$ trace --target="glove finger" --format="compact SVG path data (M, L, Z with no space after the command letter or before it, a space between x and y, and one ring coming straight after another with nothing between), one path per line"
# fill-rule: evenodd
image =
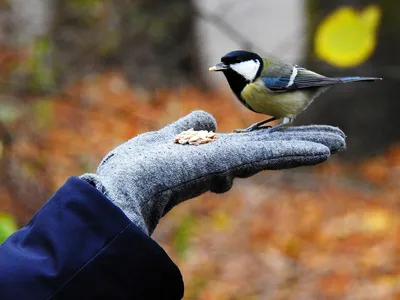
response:
M216 121L212 115L204 111L198 110L194 111L171 124L167 125L167 126L160 130L161 133L169 136L176 135L182 132L191 128L194 128L194 130L199 130L216 131L216 125L217 127Z
M345 139L342 135L337 133L337 131L317 131L308 129L306 130L286 130L263 134L249 135L247 139L262 140L276 140L299 141L308 141L322 144L328 147L332 153L335 153L343 150L346 148L346 144Z
M339 128L334 126L326 125L307 125L305 126L293 126L285 128L284 127L282 131L295 132L316 132L314 131L323 132L328 132L342 136L343 138L347 138L344 132Z
M234 178L244 178L249 177L263 170L275 170L293 168L303 166L315 165L326 161L329 157L331 153L329 148L322 144L305 141L294 141L277 140L273 141L263 141L244 143L236 143L224 146L229 156L219 157L219 162L229 168L224 172L218 172L213 180L209 181L212 183L211 192L221 193L230 189Z
M278 140L274 141L269 141L252 143L248 150L247 157L250 155L252 160L266 169L283 169L296 167L306 165L313 165L325 161L331 154L329 148L322 144L308 141L294 140L290 141L284 140Z
M346 138L345 134L342 130L337 127L332 126L328 125L308 125L304 126L297 126L283 127L269 134L281 133L286 132L327 132L340 135L344 138ZM262 134L260 135L266 134L265 130L257 130L252 132L252 133L257 134Z

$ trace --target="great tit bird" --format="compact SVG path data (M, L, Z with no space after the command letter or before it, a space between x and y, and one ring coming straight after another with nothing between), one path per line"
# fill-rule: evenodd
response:
M312 101L331 86L337 84L353 82L382 80L381 78L369 77L352 77L330 78L311 71L299 66L285 63L275 58L270 57L266 58L261 58L258 54L241 50L230 52L221 58L221 62L208 69L211 71L222 71L224 74L233 92L243 105L254 112L268 115L273 117L251 125L247 129L235 131L240 132L246 132L262 128L262 125L281 118L281 123L273 127L268 126L266 127L274 130L285 124L292 122L297 115L305 110Z

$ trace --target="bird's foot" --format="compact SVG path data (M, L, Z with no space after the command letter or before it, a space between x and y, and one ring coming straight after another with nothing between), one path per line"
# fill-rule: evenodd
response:
M245 129L236 129L232 132L237 133L248 133L256 130L260 130L267 129L267 130L273 128L272 126L259 126L258 124L254 124Z
M284 123L281 123L274 126L257 126L257 124L253 124L253 125L245 129L237 129L232 132L236 133L250 133L248 132L263 130L263 133L270 133L274 132L279 129L283 127Z

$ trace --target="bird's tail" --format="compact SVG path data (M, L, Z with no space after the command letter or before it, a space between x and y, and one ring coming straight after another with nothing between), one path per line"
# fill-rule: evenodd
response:
M336 78L341 81L339 82L345 83L354 82L371 81L375 81L382 80L382 78L370 77L342 77L340 78Z

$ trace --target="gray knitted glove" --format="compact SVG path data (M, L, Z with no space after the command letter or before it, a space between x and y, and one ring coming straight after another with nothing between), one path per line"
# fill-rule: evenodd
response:
M223 193L231 188L234 178L238 177L243 178L251 176L263 170L271 170L291 168L308 165L314 165L327 160L330 155L345 148L345 135L340 129L328 126L315 126L293 127L269 133L260 130L247 133L238 133L218 134L219 139L210 143L197 146L176 144L172 141L176 135L187 129L216 131L216 122L211 115L202 111L196 111L158 131L142 134L122 144L106 155L98 167L97 174L85 174L80 177L92 184L122 210L131 220L148 234L152 234L161 217L182 201L188 200L208 191Z

